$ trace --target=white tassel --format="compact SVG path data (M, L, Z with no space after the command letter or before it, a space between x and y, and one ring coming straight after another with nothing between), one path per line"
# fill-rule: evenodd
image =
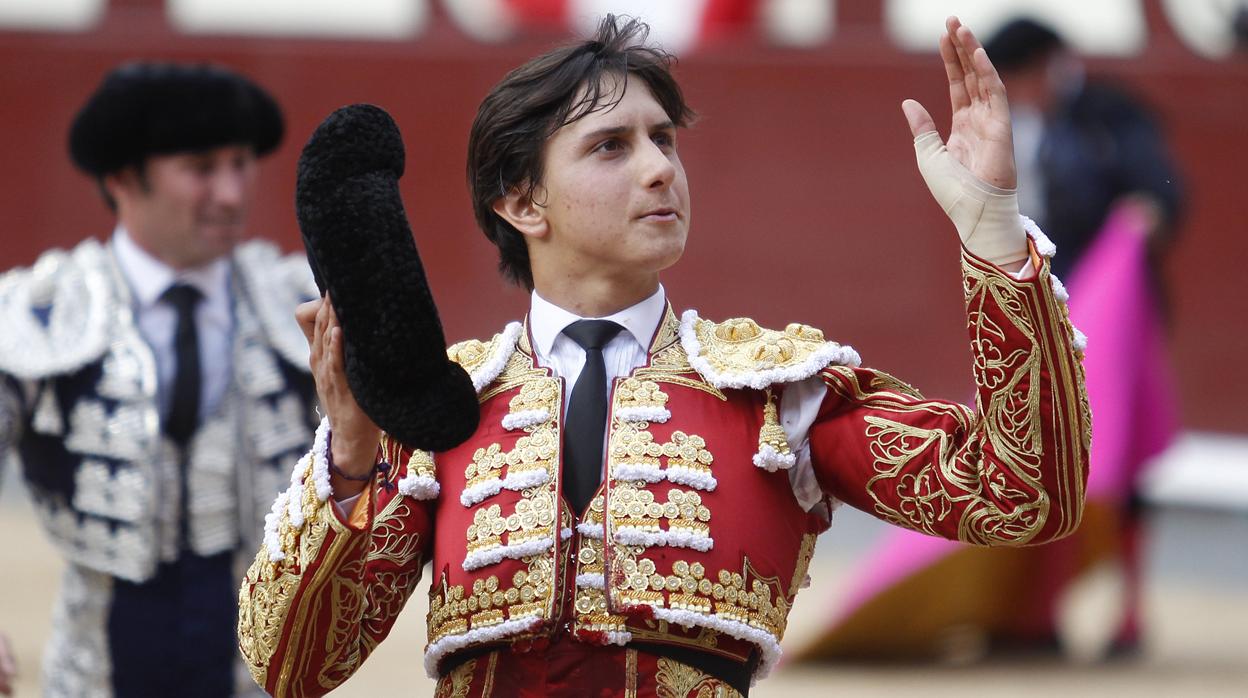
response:
M616 410L615 416L624 421L662 423L666 423L671 417L671 412L664 407L654 406L628 406Z
M650 483L658 482L664 480L664 473L657 465L644 463L626 463L616 463L613 468L613 474L616 481L642 481Z
M440 493L440 484L432 477L409 472L396 484L400 494L405 495L417 500L429 500L436 499Z
M497 478L481 482L467 488L461 492L460 501L463 506L470 507L484 500L497 494L504 488L514 491L519 491L547 483L550 478L548 471L537 468L510 472L502 479Z
M576 587L583 588L604 589L605 585L605 575L602 573L595 573L589 574L583 573L576 576Z
M707 552L713 548L714 542L711 537L703 533L680 529L654 532L641 530L630 526L616 528L613 537L614 543L650 547L664 546L689 548L703 552Z
M665 470L666 478L672 483L690 486L703 491L714 491L717 486L717 480L709 472L678 465L674 466L670 465Z
M542 553L550 549L554 543L552 537L546 536L514 544L502 545L485 550L471 552L467 555L462 564L462 568L466 571L470 571L498 563L505 559L518 559Z
M448 635L429 645L425 651L424 663L427 676L433 679L439 678L438 665L441 659L451 653L467 647L500 640L535 629L543 623L540 616L532 618L511 619L497 624L470 630L460 634Z
M697 627L711 628L740 640L751 642L757 646L761 653L761 660L751 681L752 684L767 676L779 661L782 651L778 640L768 632L739 621L712 614L706 614L680 609L669 609L651 606L654 616L659 619L688 628ZM636 606L649 604L631 604Z
M579 522L576 527L577 532L584 537L599 540L604 539L604 531L602 523L597 523Z
M786 470L792 468L796 462L796 455L792 453L786 454L782 454L768 444L762 444L758 452L753 457L753 463L758 467L770 472L774 472L777 470Z
M533 410L526 410L508 414L503 417L501 423L504 428L510 430L522 429L544 423L549 420L550 414L548 410L544 409L535 409Z

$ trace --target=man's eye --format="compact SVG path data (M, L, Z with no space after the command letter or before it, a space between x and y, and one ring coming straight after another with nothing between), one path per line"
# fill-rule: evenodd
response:
M675 139L672 134L664 132L653 134L652 141L661 147L675 147Z
M597 146L595 150L602 152L615 152L622 149L622 145L618 139L610 139L605 141L604 141Z

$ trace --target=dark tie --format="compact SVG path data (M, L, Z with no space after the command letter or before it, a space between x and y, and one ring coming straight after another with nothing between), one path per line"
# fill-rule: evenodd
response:
M178 315L174 341L174 351L176 368L169 410L165 424L165 432L181 447L185 448L194 432L198 421L201 391L201 373L198 340L194 314L195 307L203 296L194 286L178 283L168 288L160 298L173 307Z
M562 475L564 496L577 513L582 512L592 497L601 479L603 446L607 415L606 375L602 349L623 328L615 322L604 320L582 320L571 324L562 331L586 351L585 364L572 390L564 434L564 459Z

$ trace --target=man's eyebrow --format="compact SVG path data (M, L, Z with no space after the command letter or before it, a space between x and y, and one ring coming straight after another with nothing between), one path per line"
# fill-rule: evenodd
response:
M630 127L623 125L600 128L585 134L581 137L581 141L595 141L609 137L622 135L628 131ZM674 122L669 119L649 126L648 130L652 132L671 130L675 128Z

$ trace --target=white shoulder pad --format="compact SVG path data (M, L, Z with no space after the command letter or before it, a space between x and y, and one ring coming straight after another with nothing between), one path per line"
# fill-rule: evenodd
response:
M0 371L22 379L38 379L74 371L100 358L107 350L117 316L119 297L115 285L118 279L110 253L95 239L87 239L70 251L52 250L42 254L33 267L14 269L0 276L0 338Z
M267 241L253 240L236 246L233 256L234 265L266 337L277 352L292 365L303 370L308 370L309 352L307 342L294 317L295 308L300 304L320 297L305 256L301 254L282 255L278 247Z

